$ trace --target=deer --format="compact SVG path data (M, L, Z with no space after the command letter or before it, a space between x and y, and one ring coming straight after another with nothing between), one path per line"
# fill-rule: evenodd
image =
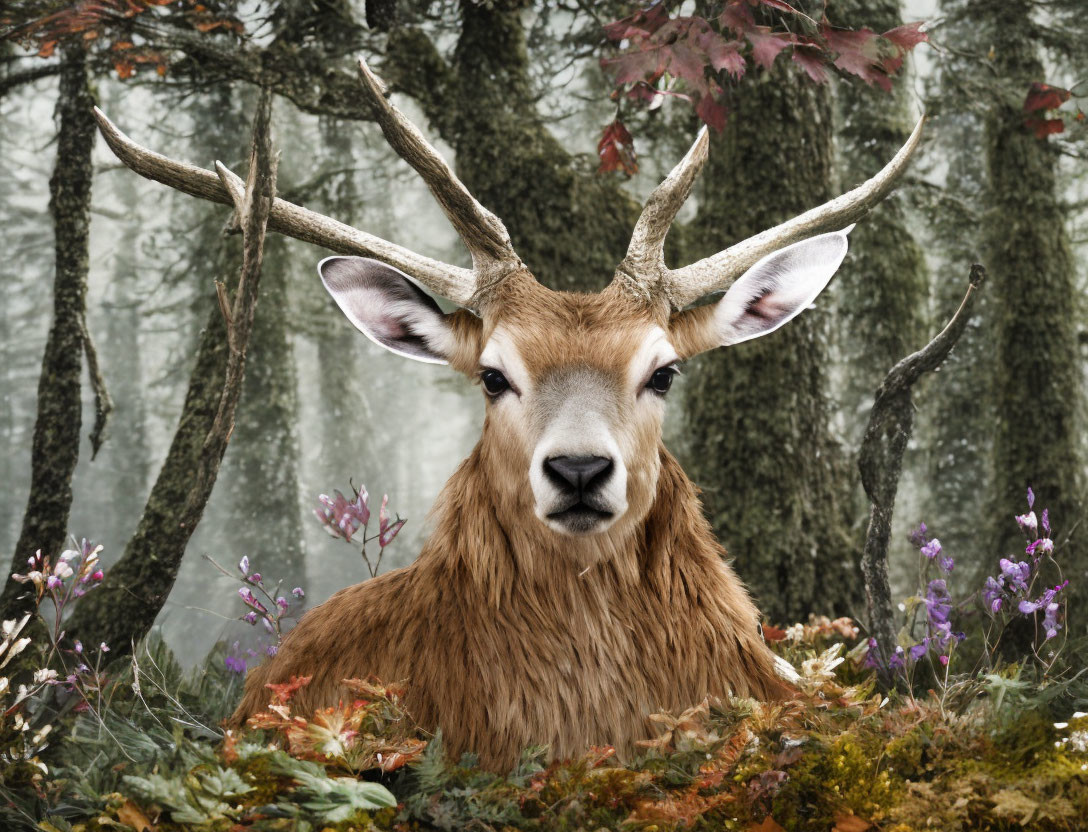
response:
M812 305L845 259L851 227L894 188L920 140L923 117L900 152L877 175L842 196L690 265L669 269L664 258L665 238L709 153L707 128L648 199L610 284L598 293L564 293L545 288L518 257L504 223L476 200L417 128L391 103L379 78L360 60L360 87L390 146L421 176L471 255L471 269L439 262L277 198L268 227L337 252L318 263L319 277L338 308L365 337L398 356L448 366L481 386L487 409L479 441L444 486L432 511L433 532L412 564L346 588L304 614L270 659L250 671L230 726L240 726L270 703L269 685L310 676L291 703L303 715L351 698L344 680L371 676L405 685L404 706L423 732L440 732L448 755L475 752L482 767L509 771L528 746L546 746L549 759L570 758L595 745L612 747L625 760L651 732L651 714L685 709L710 697L788 698L799 676L762 638L759 612L705 519L697 489L661 441L666 400L680 362L700 353L770 334ZM224 181L241 181L217 162L218 174L168 159L133 142L98 111L99 127L115 155L138 173L194 195L230 204ZM450 300L458 308L444 313L431 294ZM691 306L716 292L721 298Z

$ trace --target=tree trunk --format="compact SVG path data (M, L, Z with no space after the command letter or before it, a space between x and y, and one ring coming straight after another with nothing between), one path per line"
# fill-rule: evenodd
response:
M68 633L86 640L107 642L114 650L124 652L149 631L172 589L189 540L201 518L233 430L235 410L244 379L246 351L252 330L268 211L275 191L275 170L268 137L270 94L263 92L254 126L250 169L245 206L235 205L243 234L243 265L232 310L229 334L219 306L212 311L202 337L179 422L168 455L145 506L138 529L100 587L81 600L68 623Z
M267 260L262 277L262 304L254 325L245 381L230 452L225 460L224 475L233 519L225 533L228 552L258 554L255 562L266 576L291 582L288 587L305 584L305 549L302 537L299 497L298 394L294 352L289 338L291 309L288 299L288 275L294 272L285 240L277 235L267 241Z
M925 339L928 296L928 278L923 253L907 226L905 194L901 188L877 205L850 234L850 255L836 277L838 303L834 327L846 366L842 403L850 446L855 449L865 428L865 414L887 369ZM876 174L906 142L914 125L910 104L911 92L907 77L896 81L891 93L863 84L860 80L844 81L837 86L839 153L844 191ZM834 7L835 24L857 29L868 27L880 33L902 24L899 0L845 0Z
M991 26L994 73L1012 84L994 99L986 120L987 209L983 221L985 243L998 309L995 320L997 421L993 429L995 479L987 521L993 557L1023 551L1023 538L1011 515L1026 512L1025 490L1031 485L1037 497L1037 509L1049 507L1058 545L1071 533L1073 538L1059 551L1066 573L1081 590L1088 561L1083 523L1084 497L1079 439L1084 398L1075 328L1075 275L1056 175L1058 153L1045 138L1037 138L1024 123L1023 100L1031 83L1046 78L1037 45L1031 37L1034 5L1026 0L985 0L975 12Z
M493 3L462 2L462 27L451 65L446 66L424 34L414 29L401 30L391 39L385 71L395 83L419 101L432 125L455 150L457 173L476 198L504 221L517 251L534 275L552 289L594 291L604 288L624 254L641 207L620 188L617 177L596 175L595 159L585 165L568 153L548 130L533 101L522 15L526 0L499 0Z
M43 358L38 390L38 408L34 431L31 466L31 487L20 534L8 572L25 571L27 560L39 549L54 559L64 547L72 498L71 480L78 460L81 423L81 381L86 290L89 260L88 247L93 170L91 157L97 131L92 112L94 101L88 85L85 51L80 43L64 46L56 115L59 127L55 168L50 183L50 208L54 222L55 248L54 314ZM17 617L26 605L18 600L24 588L8 578L0 603L3 618Z
M693 364L684 398L689 439L685 468L702 490L709 519L769 620L786 623L805 618L809 613L856 614L860 608L859 550L850 537L844 499L846 472L839 449L829 433L825 377L827 362L827 296L818 305L772 335L705 355ZM703 257L826 201L831 195L831 118L829 89L808 83L787 60L780 59L769 72L753 70L736 93L724 134L713 137L709 161L701 176L699 213L688 231L688 261Z

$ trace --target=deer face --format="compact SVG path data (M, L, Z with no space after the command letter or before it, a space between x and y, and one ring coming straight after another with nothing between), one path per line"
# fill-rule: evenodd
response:
M846 231L809 239L769 255L747 272L718 303L669 315L667 309L638 302L615 286L597 295L552 292L524 273L509 277L479 317L463 310L447 315L405 275L378 261L354 257L328 257L318 267L324 284L351 321L371 340L402 356L435 363L448 363L479 383L488 403L484 439L497 463L495 485L511 495L511 504L524 505L547 528L560 535L587 536L640 522L649 511L657 486L660 438L666 398L681 360L706 349L747 340L775 330L809 305L830 279L846 253Z

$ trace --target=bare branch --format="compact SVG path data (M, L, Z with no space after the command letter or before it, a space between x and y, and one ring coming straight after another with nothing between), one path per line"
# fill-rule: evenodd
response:
M114 406L101 371L96 348L90 335L84 311L80 321L80 326L84 351L87 360L89 375L95 399L95 421L90 436L92 451L92 460L96 457L103 443L108 420Z
M872 505L862 561L871 633L883 655L883 680L886 685L892 681L887 671L887 661L895 643L895 636L887 562L887 550L903 455L913 429L913 407L910 389L923 373L936 369L948 355L966 327L977 291L985 277L985 269L976 263L971 269L968 289L958 309L946 327L923 348L900 361L889 371L877 392L859 454L858 465L863 486Z

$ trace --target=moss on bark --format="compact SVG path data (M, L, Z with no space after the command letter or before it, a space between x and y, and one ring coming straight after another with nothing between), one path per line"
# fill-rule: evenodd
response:
M91 158L97 130L92 114L94 100L90 90L84 49L78 42L64 46L56 111L58 125L57 156L50 184L50 210L53 217L55 244L54 312L42 362L31 461L31 486L20 534L8 573L26 570L27 559L38 550L54 558L64 547L72 498L71 480L78 460L81 423L81 381L84 321L89 253L90 206L93 171ZM25 608L19 600L23 587L8 578L0 604L4 619L14 617Z
M607 285L624 254L641 207L621 188L618 178L596 174L596 159L580 159L567 152L547 128L534 103L522 13L530 5L524 0L498 0L485 4L462 2L462 29L450 63L446 64L423 33L412 29L400 30L390 41L387 72L397 85L418 100L435 129L455 148L457 173L477 199L504 220L518 253L541 282L554 289L596 291Z
M1083 381L1077 358L1075 275L1057 179L1058 153L1048 140L1037 138L1024 123L1023 98L1031 83L1046 78L1037 42L1030 36L1035 5L1027 0L988 0L975 5L991 36L994 72L1011 83L998 89L984 126L988 208L983 219L985 248L999 310L995 319L997 420L994 430L994 479L988 525L994 556L1023 549L1022 537L1009 515L1025 509L1025 488L1033 486L1041 507L1049 505L1058 543L1073 534L1061 557L1068 574L1083 575L1086 564L1083 525L1084 496L1078 438L1082 425Z
M860 222L850 236L850 254L836 277L838 305L834 327L847 367L842 398L850 446L857 447L875 390L894 363L924 345L928 279L922 250L907 227L905 192L900 188L877 206ZM904 144L914 126L910 106L910 89L905 79L898 80L890 94L855 79L841 82L837 88L839 156L843 190L876 174ZM881 33L902 24L899 0L846 0L835 5L835 23L858 30L866 26Z
M844 507L844 465L828 428L829 410L825 392L827 357L827 299L819 309L807 312L770 336L707 354L695 362L684 399L690 439L684 467L702 489L708 517L770 621L793 622L813 612L857 613L860 599L859 548L850 538ZM705 256L823 202L831 196L831 106L829 90L804 81L783 59L768 72L752 71L735 96L726 130L712 141L710 159L700 181L700 210L688 232L688 260Z

